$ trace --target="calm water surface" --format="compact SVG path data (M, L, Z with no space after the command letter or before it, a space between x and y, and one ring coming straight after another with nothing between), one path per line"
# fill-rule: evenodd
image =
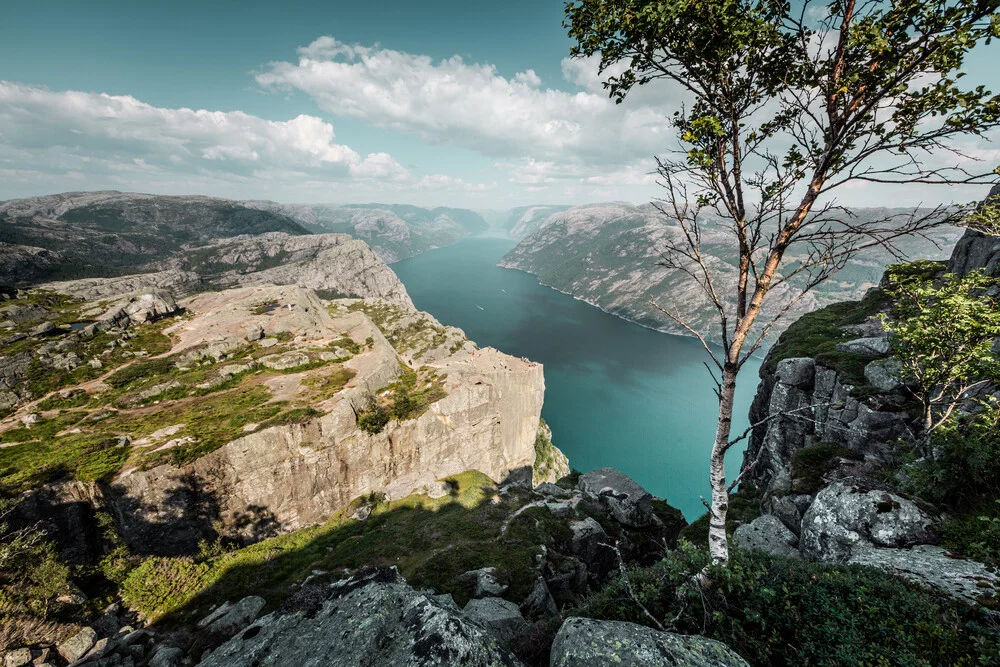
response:
M698 496L708 497L707 462L714 431L717 403L704 362L708 356L694 339L659 333L630 323L538 283L533 275L494 266L517 242L505 238L473 237L447 248L430 251L392 265L418 308L430 313L444 323L461 328L481 346L492 346L514 356L524 356L544 364L546 390L543 416L554 432L554 441L569 458L572 467L585 472L600 467L616 467L677 508L691 521L705 511ZM743 431L757 381L758 362L747 363L738 392L734 432ZM727 460L730 480L738 470L743 452L732 449Z

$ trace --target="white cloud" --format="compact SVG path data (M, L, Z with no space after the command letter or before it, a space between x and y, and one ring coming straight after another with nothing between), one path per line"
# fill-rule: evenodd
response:
M580 177L595 165L625 165L673 147L668 115L679 103L678 89L664 85L637 92L629 104L617 105L606 96L594 59L563 61L563 77L580 91L570 92L547 87L532 69L504 78L493 65L466 63L459 55L436 62L428 57L383 48L345 44L328 35L299 50L299 62L273 62L255 78L266 89L302 91L312 97L322 109L337 115L361 119L373 125L414 134L432 142L465 147L489 156L562 162L576 165Z
M270 121L240 111L230 112L155 107L131 97L73 91L57 91L0 81L0 150L9 155L15 151L26 151L29 156L40 149L42 158L58 155L58 161L139 160L151 166L197 167L222 174L245 175L262 166L298 167L319 170L333 177L397 178L408 172L384 152L363 157L349 147L336 143L333 125L313 116L301 115L287 121Z
M333 125L315 116L301 115L286 121L272 121L239 111L229 112L155 107L131 97L73 91L57 91L0 80L0 174L7 186L0 185L0 196L17 196L34 186L45 193L56 189L112 187L158 191L205 192L241 197L273 196L287 200L293 191L330 200L335 192L365 197L421 187L469 192L489 187L449 176L416 176L385 151L364 156L337 141Z

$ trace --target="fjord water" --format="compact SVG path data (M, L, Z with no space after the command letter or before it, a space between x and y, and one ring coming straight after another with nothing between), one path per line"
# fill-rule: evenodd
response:
M511 239L479 236L465 239L453 246L429 251L392 265L417 307L432 314L443 323L461 328L476 343L544 363L546 389L543 417L553 429L553 441L568 457L572 467L583 472L602 467L616 467L683 512L690 522L705 511L699 497L708 497L707 463L714 432L717 405L710 376L703 365L707 355L697 340L653 331L628 322L541 284L530 274L495 266L498 260L517 243ZM736 399L734 434L746 428L748 410L756 387L759 361L753 360L744 367ZM742 460L742 446L730 450L727 469L731 480Z

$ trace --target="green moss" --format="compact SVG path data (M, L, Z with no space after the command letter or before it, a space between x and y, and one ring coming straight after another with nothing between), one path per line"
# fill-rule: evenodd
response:
M129 445L120 443L118 435L107 433L80 433L38 441L25 442L0 449L0 487L20 491L67 476L84 481L102 481L108 479L121 468L129 454Z
M792 489L795 493L806 494L816 493L824 485L823 476L833 469L835 459L839 457L859 460L863 458L860 454L834 443L819 443L819 444L797 450L793 453L791 463Z
M823 364L839 370L843 367L852 371L856 377L856 365L861 361L861 355L846 355L836 351L836 344L857 337L842 331L843 326L860 323L881 311L889 305L884 293L877 289L870 291L862 300L839 303L805 314L789 326L781 335L769 353L765 369L773 372L779 361L787 358L824 356Z

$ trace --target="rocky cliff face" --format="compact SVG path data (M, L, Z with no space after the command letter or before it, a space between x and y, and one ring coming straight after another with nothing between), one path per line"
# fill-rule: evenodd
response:
M164 531L186 533L200 526L187 526L169 499L180 494L211 496L222 524L234 529L249 507L270 516L282 532L318 523L354 499L376 491L394 499L434 486L437 480L468 470L478 470L498 481L515 469L531 466L544 391L543 367L490 350L464 350L424 366L443 379L444 396L416 418L390 421L380 433L368 433L358 428L357 412L364 409L369 396L380 392L403 373L396 351L366 315L342 308L330 318L312 293L290 288L279 298L275 287L198 296L184 304L196 319L183 325L183 340L210 340L225 333L220 324L233 309L244 312L247 300L278 298L296 313L306 309L318 315L309 330L293 329L299 346L310 346L345 335L360 345L371 339L369 347L343 364L356 374L342 392L314 407L325 413L300 424L273 426L236 439L188 465L125 470L112 482L116 507L126 538L152 545L161 541ZM262 326L267 332L284 313L280 308Z
M0 447L24 447L45 436L51 422L66 420L68 448L76 438L107 438L125 456L101 494L117 516L122 535L139 551L186 550L212 533L250 541L265 523L270 535L321 522L359 497L376 492L393 499L438 486L441 478L476 469L497 480L533 463L545 387L542 366L489 349L479 350L458 330L444 326L397 299L322 301L311 289L269 285L198 294L180 303L185 316L163 319L178 310L169 295L129 298L80 333L57 330L56 337L107 336L123 326L142 331L141 323L151 319L169 345L156 359L127 362L118 371L101 372L110 357L90 356L90 347L74 348L74 362L96 378L75 387L73 373L40 408L38 395L23 391L14 405L30 400L0 425ZM359 428L359 416L379 402L393 413L377 430ZM364 310L400 316L377 327ZM62 400L75 407L62 417L48 406Z
M293 284L317 290L325 296L348 296L377 298L412 309L412 302L399 278L362 242L341 234L326 234L295 236L283 233L266 233L258 235L244 235L212 242L160 264L169 268L149 273L140 273L111 278L96 278L46 283L44 288L84 300L102 299L154 289L167 289L181 296L209 289L222 289L239 286L275 284Z
M880 567L944 591L973 605L988 604L1000 591L1000 579L980 562L958 559L936 544L935 527L941 518L929 507L899 491L907 475L900 465L901 443L914 443L922 432L920 405L898 378L900 364L882 327L879 313L888 313L892 305L879 289L873 289L861 301L834 305L805 315L789 327L770 351L760 371L760 382L749 416L754 429L743 462L745 481L761 499L762 517L737 529L735 537L743 547L815 561L864 564ZM1000 249L997 238L968 230L956 246L950 261L939 269L964 274L982 267L995 276ZM996 393L996 386L978 387L980 394ZM999 186L989 196L1000 194Z

